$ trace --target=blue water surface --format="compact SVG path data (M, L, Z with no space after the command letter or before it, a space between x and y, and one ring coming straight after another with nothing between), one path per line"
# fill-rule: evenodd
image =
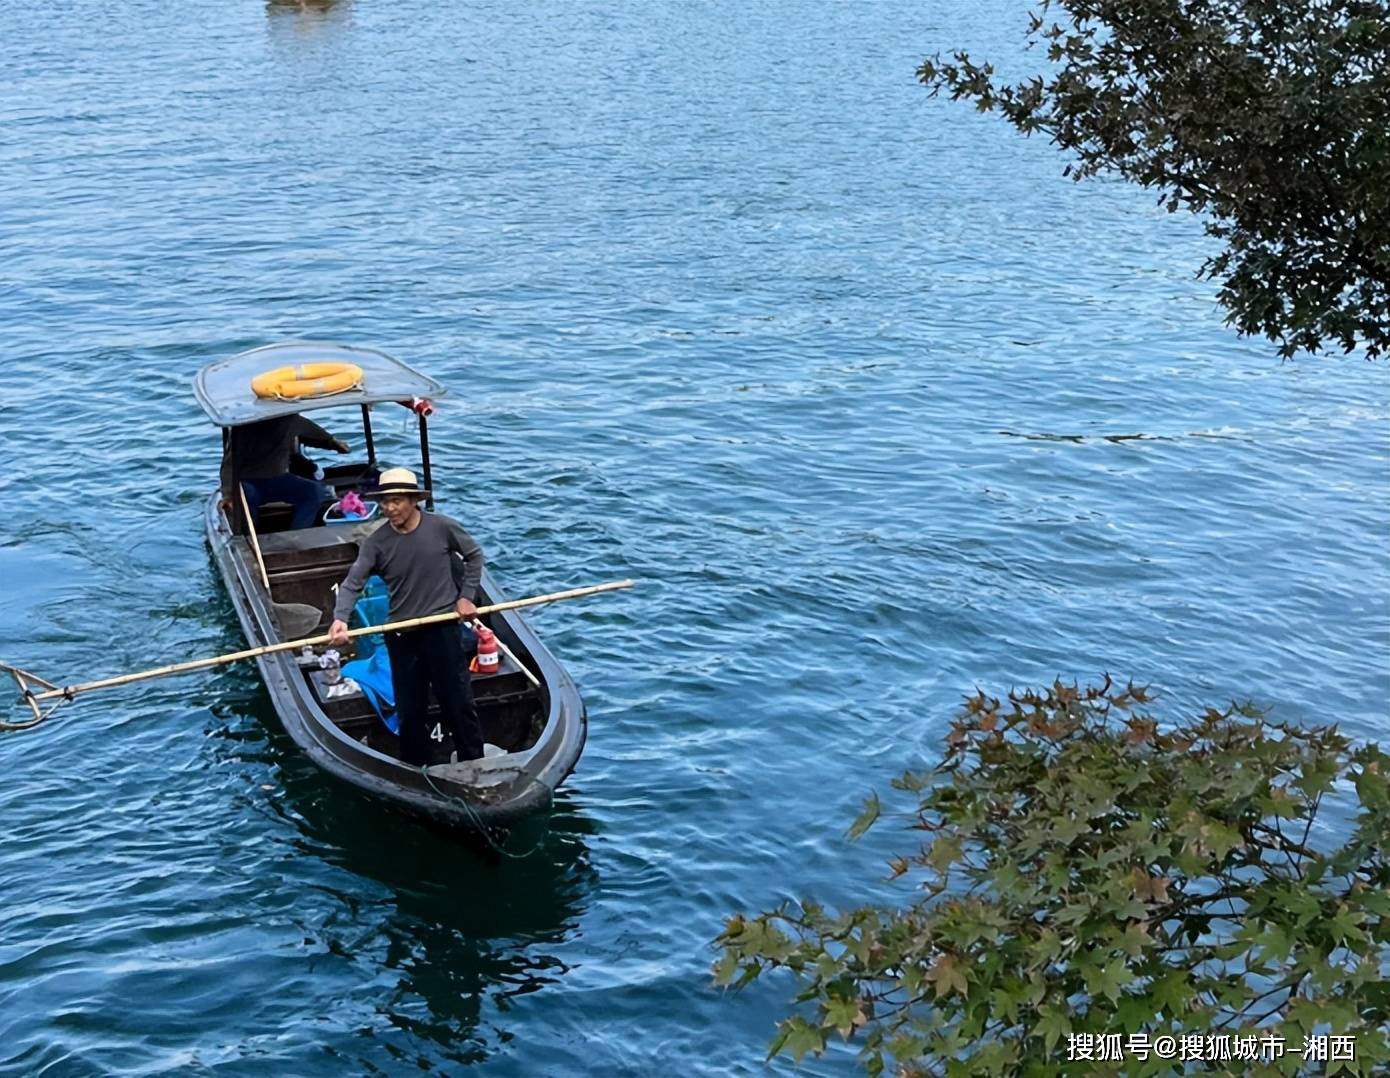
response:
M842 836L863 795L906 766L931 761L964 693L1111 672L1155 685L1167 716L1251 696L1282 719L1337 722L1351 735L1384 739L1390 677L1390 373L1355 356L1281 362L1268 342L1237 340L1194 270L1212 249L1200 226L1120 181L1068 182L1056 150L913 82L923 55L959 44L1022 72L1024 15L1014 4L424 3L17 3L0 16L0 657L58 679L94 677L237 648L240 629L202 544L201 506L215 482L219 441L189 391L197 368L241 349L285 338L336 339L384 348L449 384L431 431L442 508L465 522L516 595L633 576L636 590L538 611L533 621L582 686L592 717L590 744L533 856L500 864L391 816L314 770L282 732L252 669L230 669L89 696L38 731L0 738L0 1074L90 1076L544 1075L755 1074L790 991L776 979L729 997L710 985L711 942L726 915L805 893L834 903L906 896L874 881L901 840L889 827L852 846ZM384 457L414 467L415 435L401 409L378 413ZM802 1067L807 1075L850 1072L853 1047Z

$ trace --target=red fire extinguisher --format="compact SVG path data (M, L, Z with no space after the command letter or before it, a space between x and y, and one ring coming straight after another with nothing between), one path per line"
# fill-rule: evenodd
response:
M477 653L470 663L470 672L482 675L496 674L499 669L499 650L495 633L480 622L474 621L473 626L477 636Z

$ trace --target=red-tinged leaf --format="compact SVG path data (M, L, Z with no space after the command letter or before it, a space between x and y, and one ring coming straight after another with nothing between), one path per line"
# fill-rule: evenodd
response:
M1168 886L1171 881L1166 877L1158 877L1152 876L1142 870L1136 869L1132 877L1135 896L1145 902L1157 902L1162 903L1168 901Z
M936 998L940 999L953 991L963 996L968 993L968 980L962 968L960 959L955 955L948 954L937 957L925 976L925 980L934 985Z

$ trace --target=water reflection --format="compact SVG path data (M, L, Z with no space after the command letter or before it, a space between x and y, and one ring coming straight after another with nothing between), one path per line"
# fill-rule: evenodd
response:
M352 0L266 0L266 15L272 22L293 26L295 30L300 32L331 24L345 23L351 20L352 10Z
M351 0L266 0L267 15L298 14L327 14L338 8L342 14L351 9Z
M280 727L267 698L249 670L220 680L228 724L214 731L213 754L243 768L261 795L247 806L282 821L281 836L308 862L314 894L304 910L304 931L353 964L351 994L371 986L353 1023L361 1033L371 1029L374 1043L362 1043L362 1052L478 1062L513 1036L504 1027L515 1000L557 983L570 969L560 953L576 933L596 887L586 837L593 827L562 791L549 818L519 828L505 848L526 853L519 859L501 856L456 834L433 830L400 816L315 768Z

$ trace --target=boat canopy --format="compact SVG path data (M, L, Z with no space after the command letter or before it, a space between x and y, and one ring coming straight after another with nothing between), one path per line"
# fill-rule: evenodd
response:
M280 416L351 404L370 405L381 402L401 402L408 405L414 398L437 399L448 394L445 386L388 355L374 349L327 342L295 341L258 347L205 366L196 375L194 390L197 400L215 424L226 429ZM362 368L362 382L353 389L324 396L287 399L257 397L251 387L253 377L281 367L302 365L308 363L349 363Z

